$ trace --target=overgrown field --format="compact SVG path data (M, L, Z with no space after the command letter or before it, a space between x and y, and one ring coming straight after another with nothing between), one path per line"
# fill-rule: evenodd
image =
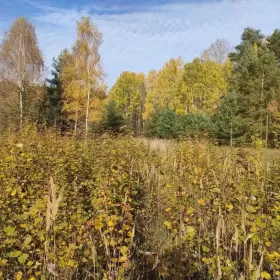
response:
M31 130L26 130L20 135L2 137L0 144L0 272L2 279L140 279L280 279L280 159L264 160L260 151L247 152L243 150L217 148L210 143L181 141L175 142L164 157L140 141L128 138L111 139L106 137L85 141L59 136L51 132L39 134Z

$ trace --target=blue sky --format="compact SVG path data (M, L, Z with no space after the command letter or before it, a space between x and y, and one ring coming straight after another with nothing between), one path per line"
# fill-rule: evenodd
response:
M104 42L101 48L101 53L107 81L111 87L122 71L131 71L148 73L151 69L160 69L166 61L173 57L182 56L187 62L196 57L214 41L219 37L228 40L233 47L240 41L240 36L244 28L248 26L261 29L264 34L268 35L276 28L280 28L280 0L141 0L59 0L0 0L0 36L17 16L23 15L33 22L36 28L41 50L43 51L48 74L50 71L52 58L57 56L64 47L70 48L75 40L76 21L82 16L91 16L93 21L104 34Z

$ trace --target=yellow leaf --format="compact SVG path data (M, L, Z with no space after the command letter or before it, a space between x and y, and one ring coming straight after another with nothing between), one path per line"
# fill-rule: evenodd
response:
M112 221L116 221L119 220L119 217L115 215L111 215L113 216L110 216L110 218Z
M11 193L11 196L15 196L17 192L17 190L13 190Z
M172 209L169 207L165 209L165 212L170 212Z
M124 225L124 227L122 227L126 230L129 230L130 228L130 226L128 225Z
M271 275L267 272L265 271L261 273L261 276L265 279L271 279Z
M109 220L107 224L108 224L109 227L114 227L115 223L111 220Z
M267 247L270 247L272 243L271 242L267 242L265 243Z
M127 246L122 246L120 249L120 253L121 251L122 255L126 255L128 251L128 247Z
M20 271L16 273L15 278L17 280L21 280L22 278L22 272Z
M75 261L73 259L69 259L67 262L67 266L74 267L75 265Z
M204 199L200 199L196 202L199 202L197 203L203 206L207 205L206 204L205 200Z
M127 261L127 257L126 256L122 256L119 260L119 262L126 262Z
M231 204L226 204L226 207L229 212L232 211L233 207L233 205Z
M96 230L101 230L99 229L103 228L103 225L101 221L97 220L94 224L94 226Z
M171 223L169 221L165 221L164 224L168 229L171 229Z
M194 208L190 207L189 209L188 207L187 214L192 214L194 212Z
M0 267L6 265L6 263L9 261L6 259L0 259Z

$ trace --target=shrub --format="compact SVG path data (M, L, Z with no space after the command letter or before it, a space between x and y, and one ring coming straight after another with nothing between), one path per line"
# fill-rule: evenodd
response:
M145 129L145 135L149 137L154 137L162 139L168 139L177 138L183 133L183 129L181 120L179 116L173 111L169 108L165 108L167 109L159 110L157 111L152 114L151 118L147 121Z
M110 280L139 279L268 279L279 278L280 272L280 179L280 159L268 164L258 150L249 151L221 148L203 141L177 141L165 157L161 157L133 138L121 137L113 140L105 136L84 142L66 136L61 138L53 132L40 133L29 129L18 135L11 135L0 139L0 279L106 279Z
M189 135L193 137L196 136L201 136L206 135L204 134L212 135L213 127L212 119L209 115L202 113L191 113L181 117L184 129Z

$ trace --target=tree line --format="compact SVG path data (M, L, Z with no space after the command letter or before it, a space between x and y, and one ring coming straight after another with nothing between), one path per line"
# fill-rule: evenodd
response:
M2 131L8 128L19 129L27 122L36 123L40 128L54 127L63 131L73 131L75 135L82 135L87 139L89 133L102 133L106 132L123 133L131 133L136 136L143 135L160 138L197 137L210 137L224 144L236 145L260 142L264 146L276 147L279 139L280 131L280 113L279 109L280 85L280 30L276 29L271 36L265 36L258 29L246 28L241 36L241 43L232 49L227 41L218 39L196 59L186 63L181 57L170 59L160 70L152 70L147 74L124 71L109 91L105 81L105 75L99 50L102 43L102 34L96 25L92 23L89 17L83 17L77 23L77 38L71 50L64 49L58 58L54 59L51 78L44 79L44 67L43 56L39 48L34 25L21 16L12 25L9 31L4 34L0 49L0 106L1 122L0 127Z

